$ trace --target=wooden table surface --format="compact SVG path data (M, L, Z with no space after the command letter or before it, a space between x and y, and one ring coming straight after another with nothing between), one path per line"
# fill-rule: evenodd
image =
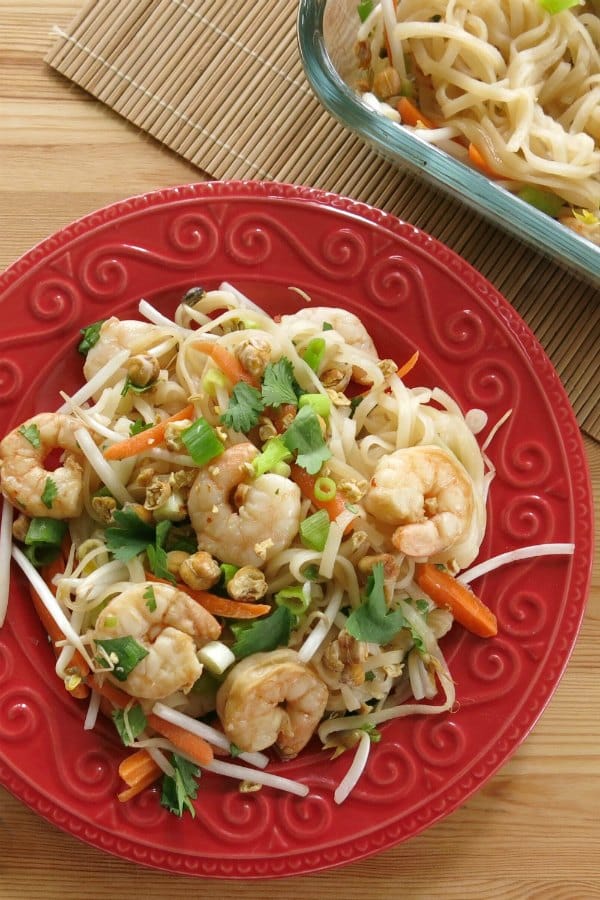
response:
M227 883L160 874L111 857L52 827L0 787L0 898L95 898L107 896L208 897L226 891L240 898L267 898L294 895L298 898L368 897L457 898L530 898L582 900L600 895L600 586L597 566L586 615L569 667L541 720L516 754L485 787L456 812L415 839L379 855L335 871L272 882ZM111 202L143 191L202 179L202 173L137 130L46 67L42 60L50 42L52 25L67 26L83 0L0 0L0 271L39 240L78 217ZM584 439L597 502L600 482L600 446Z

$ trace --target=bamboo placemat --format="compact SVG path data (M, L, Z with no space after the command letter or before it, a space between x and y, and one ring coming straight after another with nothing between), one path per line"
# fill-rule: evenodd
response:
M315 99L304 76L295 40L296 0L120 0L89 0L66 31L56 30L59 37L45 61L120 114L216 179L267 179L311 185L361 200L386 210L434 235L468 260L510 300L542 342L566 388L582 428L600 441L600 365L600 304L597 290L491 225L453 199L389 165L330 117Z

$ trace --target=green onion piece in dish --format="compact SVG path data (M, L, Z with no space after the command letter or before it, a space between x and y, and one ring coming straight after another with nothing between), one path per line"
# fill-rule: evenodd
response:
M322 552L325 546L329 532L330 522L329 516L326 510L320 510L305 519L300 525L300 535L303 543L311 549Z
M281 437L271 439L266 442L261 453L253 459L252 464L257 476L269 472L274 471L280 462L287 462L292 459L292 453L285 444Z
M331 408L331 403L330 399L326 394L316 393L305 393L299 399L299 407L311 406L315 413L323 418L327 418L330 414Z
M579 0L538 0L539 3L549 14L554 15L564 11L574 6L579 5Z
M361 22L364 22L372 12L374 7L373 0L361 0L357 7L357 12Z
M526 186L517 193L520 198L553 218L557 217L560 211L565 204L564 200L555 194L532 186Z
M97 640L96 645L102 648L110 661L110 665L104 656L100 655L98 661L102 667L110 669L112 664L112 674L120 681L125 681L129 675L142 659L148 656L148 651L130 636Z
M314 495L317 500L323 502L327 502L335 498L337 491L337 486L335 482L332 478L325 476L321 476L316 479L314 487Z
M277 605L285 607L292 613L297 616L304 614L310 605L311 599L309 585L304 586L297 585L297 586L285 588L276 593L274 598Z
M58 557L63 539L67 529L66 521L43 517L36 517L31 520L25 539L25 554L31 563L37 567L49 564Z
M222 453L224 448L214 428L201 416L188 428L181 435L181 439L191 457L196 465L201 466L205 464Z
M302 356L302 358L313 371L318 372L319 369L324 357L326 348L326 342L321 338L313 338L308 344Z

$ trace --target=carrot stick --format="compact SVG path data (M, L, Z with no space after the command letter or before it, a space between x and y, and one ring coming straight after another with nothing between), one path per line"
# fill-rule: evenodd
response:
M335 496L329 500L320 500L315 495L315 489L316 477L307 472L306 470L296 464L291 464L291 477L300 488L302 494L315 506L319 509L323 509L327 511L330 521L334 521L347 507L347 500L343 493L338 490ZM346 530L349 531L353 529L353 522L350 522Z
M397 373L398 377L402 378L412 370L416 364L419 358L419 351L417 350L403 366L399 369Z
M211 762L213 758L213 752L209 743L197 735L193 734L181 727L165 720L151 713L146 716L148 724L158 733L169 740L175 747L194 760L200 765L205 765Z
M210 762L213 757L212 748L204 739L187 731L179 726L166 721L151 713L146 715L147 724L158 733L169 740L176 747L202 765ZM101 681L94 675L92 679L94 688L105 698L111 702L115 707L123 709L136 699L112 685L108 680Z
M108 460L121 460L137 454L148 448L156 446L164 441L166 428L169 423L194 417L194 405L190 405L156 425L111 446L104 451L104 457Z
M398 101L396 107L401 117L402 123L414 127L419 126L427 128L434 128L435 126L407 97L401 97Z
M497 621L495 616L469 588L459 582L448 573L429 563L416 565L416 581L423 591L439 606L449 609L457 621L471 632L481 637L491 637L497 634Z
M121 761L118 770L120 776L128 787L117 795L120 802L125 802L138 794L157 780L162 774L162 770L144 748L133 753Z
M124 782L131 788L148 775L154 772L156 778L162 771L150 755L146 749L142 748L132 753L121 761L118 768L119 775Z
M258 380L245 369L234 355L226 348L219 344L202 341L193 344L194 348L210 357L233 385L243 381L255 387L259 384Z
M252 619L271 612L271 606L264 604L252 603L230 600L203 590L195 590L179 582L176 587L187 594L213 615L229 618L244 619ZM166 580L158 578L150 573L146 573L146 579L153 582L171 584Z
M469 158L473 165L483 173L492 178L499 178L498 174L491 168L479 150L473 143L469 143L468 152Z
M156 771L149 772L138 780L131 786L117 794L117 797L120 802L126 802L139 794L145 789L153 784L162 774L160 767L156 766Z

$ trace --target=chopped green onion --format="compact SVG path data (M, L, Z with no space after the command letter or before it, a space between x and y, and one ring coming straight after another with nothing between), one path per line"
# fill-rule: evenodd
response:
M333 330L333 326L328 322L323 322L322 329L322 331L328 331Z
M125 636L118 638L97 640L96 644L103 649L113 666L112 673L119 681L125 681L129 675L142 659L148 656L148 651L131 636ZM103 656L98 657L101 667L110 668L109 664Z
M367 21L366 20L373 10L373 0L361 0L357 7L357 12L361 22Z
M218 387L228 388L229 382L225 375L217 368L209 368L203 378L201 384L201 388L204 393L211 397L215 397Z
M330 522L329 516L326 510L319 510L319 511L303 520L300 525L300 532L301 538L304 544L311 549L322 552L325 546L329 532Z
M332 478L325 476L321 476L316 479L314 487L314 494L316 499L320 501L325 502L332 500L336 496L337 490L337 486L335 482Z
M292 613L298 616L304 614L310 605L311 600L310 591L306 590L304 586L299 585L292 587L284 588L276 593L274 598L277 605L286 607Z
M262 452L251 462L257 476L274 470L277 465L282 462L286 462L292 459L292 454L285 444L281 436L269 439L265 444Z
M324 339L320 338L313 338L308 344L302 356L302 358L313 371L318 372L320 366L326 351L326 343Z
M524 201L550 216L556 218L562 208L565 204L564 200L553 193L531 186L526 186L518 192L518 196Z
M118 623L117 615L107 615L104 620L104 628L111 629L116 627Z
M553 15L566 10L574 6L579 5L579 0L539 0L540 5L550 14Z
M305 393L299 399L299 407L311 406L315 413L323 418L327 418L330 414L331 408L331 402L328 395L319 393Z
M100 331L105 319L102 319L80 330L80 332L83 336L83 338L79 344L77 349L81 354L86 355L93 346L98 342L100 335Z
M316 581L319 577L319 571L318 567L314 564L309 564L302 569L302 575L309 581Z
M63 538L67 529L67 525L65 521L44 517L36 517L31 520L25 539L25 554L31 563L37 567L49 564L58 557Z
M196 465L201 466L205 464L222 453L224 448L214 428L201 416L191 426L181 433L181 439L193 460Z

